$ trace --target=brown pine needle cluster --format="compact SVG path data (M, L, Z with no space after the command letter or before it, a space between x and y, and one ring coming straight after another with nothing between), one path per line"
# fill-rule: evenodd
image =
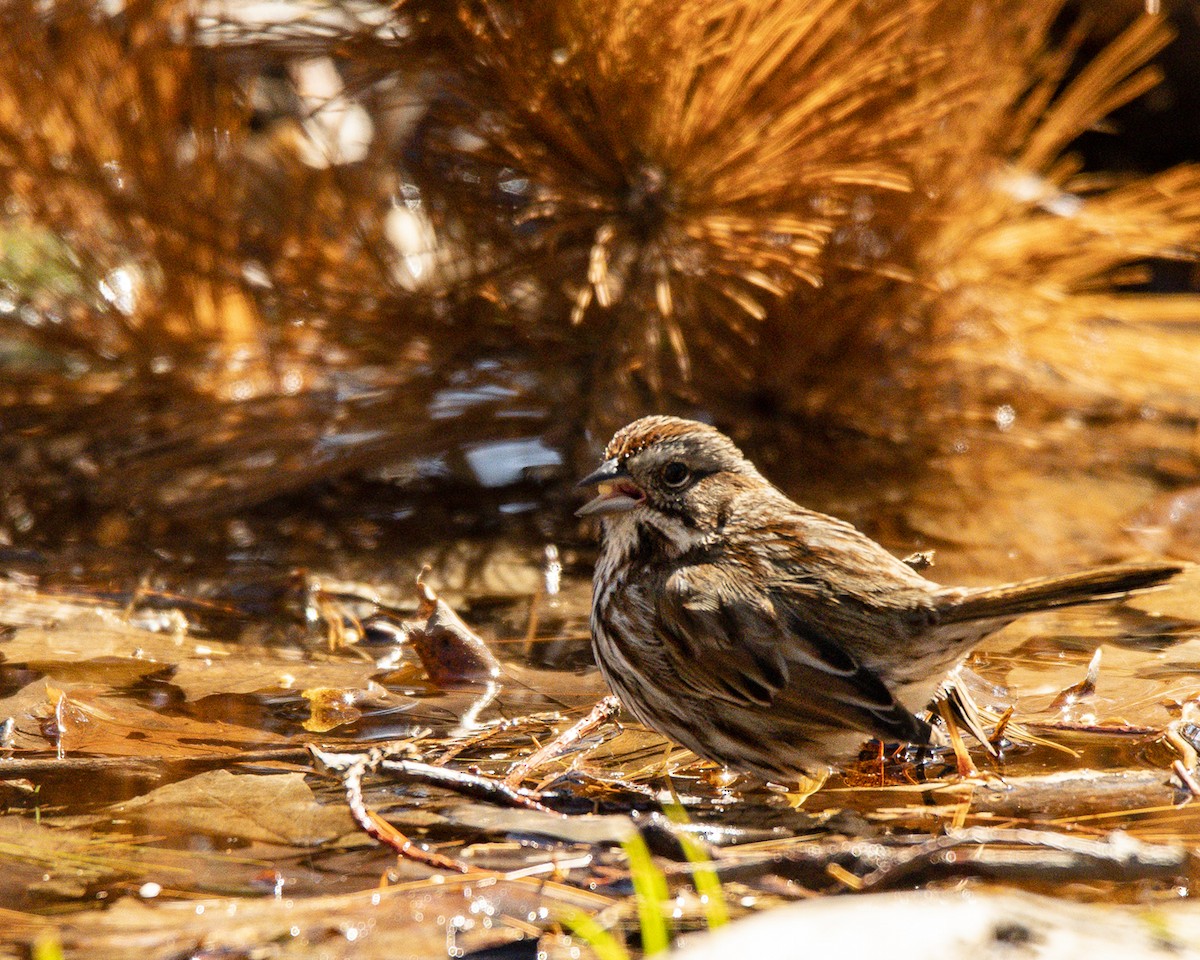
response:
M176 0L135 0L114 16L88 0L43 5L18 0L0 10L5 66L0 72L0 182L15 222L48 230L68 243L85 274L102 280L111 306L76 318L73 331L96 357L158 365L191 356L198 383L223 365L243 366L292 338L286 323L296 317L295 300L313 312L330 307L349 311L366 299L375 311L395 290L374 249L381 248L388 192L375 177L315 169L300 161L289 126L281 123L259 136L252 128L260 72L274 65L265 59L251 65L210 43L198 25L194 5ZM127 306L112 292L114 269L128 289ZM196 355L217 358L216 368L197 362Z
M977 177L981 149L997 138L1007 107L1023 89L1031 39L1043 35L1050 12L1030 12L1018 4L998 4L992 17L971 17L971 5L952 0L846 0L656 4L633 0L556 4L492 2L458 4L459 20L449 35L463 74L430 109L417 174L446 219L479 212L483 193L509 198L495 208L489 245L500 249L497 272L559 280L572 322L601 326L607 343L659 387L660 352L673 356L672 379L689 379L691 353L711 353L728 372L748 377L764 319L799 288L820 288L832 263L876 274L909 278L908 253L892 234L909 229L929 205L930 178Z
M962 196L940 235L924 248L923 274L936 282L937 299L931 339L972 364L984 358L1010 370L1012 382L1032 381L1043 405L1063 407L1117 404L1136 411L1149 404L1164 413L1194 418L1193 373L1200 358L1200 342L1185 327L1200 316L1200 296L1135 292L1151 279L1150 266L1157 261L1194 260L1200 247L1200 166L1180 166L1149 178L1120 180L1086 175L1066 150L1077 136L1158 82L1157 71L1146 62L1172 39L1163 21L1149 17L1136 21L1056 96L1057 69L1031 92L1012 138L1012 153L984 180ZM1055 395L1063 386L1069 400Z
M853 361L816 372L814 389L790 395L797 408L813 416L837 415L871 434L933 439L935 447L959 441L960 433L938 433L934 424L960 424L976 417L990 422L996 405L1019 399L1023 416L1032 418L1124 413L1136 419L1148 410L1194 420L1198 411L1190 384L1200 342L1187 327L1200 313L1200 297L1147 291L1157 263L1194 260L1200 247L1200 166L1183 165L1150 177L1114 177L1083 170L1068 149L1075 138L1159 80L1149 61L1172 37L1164 21L1148 17L1136 21L1068 84L1062 82L1069 55L1059 50L1030 60L1027 89L1007 107L1006 120L963 177L943 176L936 190L925 184L929 201L905 245L906 271L886 277L830 271L825 287L802 298L800 312L833 318L843 337L832 345L840 350L853 341L887 364L897 380L865 403L861 368ZM814 383L812 356L767 364L781 393L789 382ZM777 320L772 338L783 337L792 317Z
M186 4L131 4L122 26L87 4L69 3L50 9L20 2L6 5L0 15L5 47L4 79L0 86L0 154L5 192L25 217L63 237L100 276L124 263L134 284L147 279L153 305L142 309L161 318L154 334L184 341L213 337L235 348L253 339L258 308L243 292L237 273L238 200L243 186L233 162L245 130L244 110L203 61L194 43ZM139 347L142 317L121 318L121 310L113 310L107 330L80 330L103 352L135 353ZM162 283L149 279L165 272Z

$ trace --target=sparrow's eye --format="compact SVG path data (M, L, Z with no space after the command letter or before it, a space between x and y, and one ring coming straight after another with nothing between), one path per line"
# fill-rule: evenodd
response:
M677 461L668 462L662 469L660 476L666 486L677 489L686 485L691 478L691 471L684 463Z

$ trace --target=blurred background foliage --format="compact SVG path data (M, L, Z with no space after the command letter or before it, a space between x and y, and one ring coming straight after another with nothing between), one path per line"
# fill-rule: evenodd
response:
M0 541L49 551L73 544L183 558L207 549L266 557L498 531L573 537L571 481L620 423L653 410L701 416L726 428L796 497L849 517L898 548L937 547L947 553L947 579L1144 552L1200 553L1193 492L1200 474L1200 298L1194 264L1200 245L1200 59L1195 6L1090 0L1065 5L1014 0L428 0L329 2L12 0L0 9Z

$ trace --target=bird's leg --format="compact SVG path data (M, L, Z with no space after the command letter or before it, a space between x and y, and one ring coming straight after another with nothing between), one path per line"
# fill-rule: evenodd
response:
M970 756L962 737L948 701L944 698L937 701L937 708L939 713L946 725L956 760L958 775L965 779L979 776L979 771Z

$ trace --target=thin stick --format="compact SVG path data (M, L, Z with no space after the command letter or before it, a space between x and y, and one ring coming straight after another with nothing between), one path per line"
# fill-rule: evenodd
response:
M367 835L395 850L400 856L433 868L461 873L470 873L470 867L458 860L427 849L417 844L376 813L368 808L362 794L362 776L383 761L379 756L364 755L341 773L349 810L356 822Z
M1183 761L1177 759L1172 763L1172 768L1176 775L1184 786L1186 787L1193 797L1200 797L1200 784L1192 771L1185 765Z
M100 774L113 771L134 775L160 777L169 762L159 758L124 756L112 756L44 757L32 757L18 756L6 758L0 766L0 781L53 774ZM281 746L277 749L267 749L174 758L169 761L170 766L188 770L222 767L240 763L287 762L305 763L310 756L304 747Z
M1143 879L1168 879L1188 873L1191 855L1182 845L1151 844L1126 836L1093 839L1040 830L972 827L948 832L946 836L930 839L895 837L873 840L807 840L803 844L748 855L726 850L713 851L713 868L722 882L750 882L773 875L818 889L832 875L844 882L843 871L859 878L861 890L878 890L948 877L975 876L995 879L1058 882L1100 880L1120 882ZM670 875L685 873L688 867L680 863L666 868Z
M374 749L364 754L350 754L330 753L310 745L309 751L320 765L344 778L357 764L364 763L364 769L377 770L396 778L442 787L464 795L513 807L536 810L540 812L555 813L532 796L500 781L476 774L452 770L413 760L390 759L386 751Z
M515 764L505 778L504 782L509 788L516 789L531 772L570 749L575 743L592 732L619 712L620 704L616 696L607 696L598 702L588 714L575 724L536 751L531 755Z
M970 827L921 844L914 850L880 867L863 877L863 889L875 889L909 879L924 871L975 874L983 876L1020 872L1031 877L1060 875L1117 880L1135 877L1172 875L1186 868L1189 855L1182 847L1147 844L1128 837L1094 839L1074 837L1043 830ZM982 854L993 847L1031 848L1039 851L1039 855L1026 861L1018 856L1006 858L1003 853L990 863ZM979 854L959 858L946 855L963 847L979 849ZM1052 854L1059 854L1062 860L1056 861Z
M540 619L540 612L542 593L538 590L530 596L529 608L526 631L524 639L524 647L526 654L530 652L536 637Z
M493 725L472 736L458 739L433 761L433 766L442 767L465 751L485 742L495 736L508 731L519 724L522 720L516 719L503 719L498 721Z

